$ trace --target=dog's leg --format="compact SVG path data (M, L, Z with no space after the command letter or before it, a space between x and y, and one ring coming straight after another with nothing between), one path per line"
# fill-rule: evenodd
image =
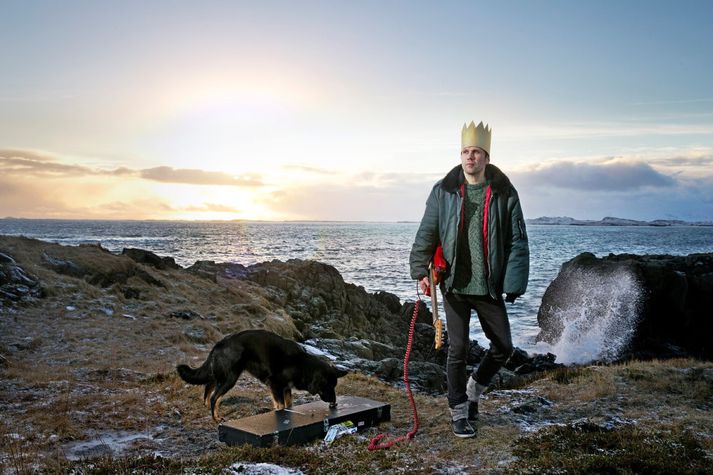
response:
M213 392L211 398L211 413L213 418L216 423L220 423L221 419L219 416L219 409L222 398L235 384L241 372L230 372L224 380L216 380L216 388Z
M209 408L210 404L210 397L214 391L215 389L215 382L211 382L207 384L206 383L205 387L203 399L204 405L208 406Z
M284 392L278 391L271 387L271 395L273 402L273 406L275 410L281 410L285 408Z
M291 389L287 387L284 391L284 403L286 408L288 408L292 407L292 398Z
M213 420L217 423L219 423L223 420L219 416L219 410L222 399L222 395L221 397L215 398L215 402L214 403L212 399L211 401L211 412Z

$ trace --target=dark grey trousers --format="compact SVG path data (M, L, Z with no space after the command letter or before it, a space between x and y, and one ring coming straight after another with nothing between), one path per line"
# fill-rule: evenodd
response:
M469 332L469 327L472 309L476 311L483 331L490 342L490 347L473 376L480 385L488 385L492 378L512 354L513 348L509 322L503 299L494 300L489 296L473 296L456 294L451 292L444 294L444 304L449 344L446 367L447 371L448 395L448 400L450 408L467 401L466 390L467 379L466 370L466 361L470 343Z

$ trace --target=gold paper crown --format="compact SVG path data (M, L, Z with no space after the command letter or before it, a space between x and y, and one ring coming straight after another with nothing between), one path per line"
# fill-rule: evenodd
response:
M492 129L488 125L484 125L482 121L476 126L472 120L468 126L464 125L462 129L462 144L461 149L471 146L475 146L485 150L490 156L491 136Z

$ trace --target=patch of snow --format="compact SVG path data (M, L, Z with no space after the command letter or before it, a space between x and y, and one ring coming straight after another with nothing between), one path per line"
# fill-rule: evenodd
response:
M300 470L283 467L274 464L264 463L258 463L236 462L223 472L227 474L244 475L300 475L304 473Z
M319 356L326 357L333 361L337 361L337 357L321 349L306 342L299 344L304 348L307 353L315 356Z
M137 440L154 440L153 435L145 432L132 432L118 431L116 432L107 432L99 434L93 440L76 442L68 445L66 450L68 460L78 460L84 458L109 455L113 456L119 455L132 443Z
M75 311L77 307L70 305L69 305L65 307L65 310L68 311Z

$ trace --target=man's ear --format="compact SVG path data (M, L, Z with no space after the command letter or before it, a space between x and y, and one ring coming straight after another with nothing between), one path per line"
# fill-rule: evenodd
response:
M340 378L347 375L349 372L349 371L337 368L336 372L337 376L337 378Z

